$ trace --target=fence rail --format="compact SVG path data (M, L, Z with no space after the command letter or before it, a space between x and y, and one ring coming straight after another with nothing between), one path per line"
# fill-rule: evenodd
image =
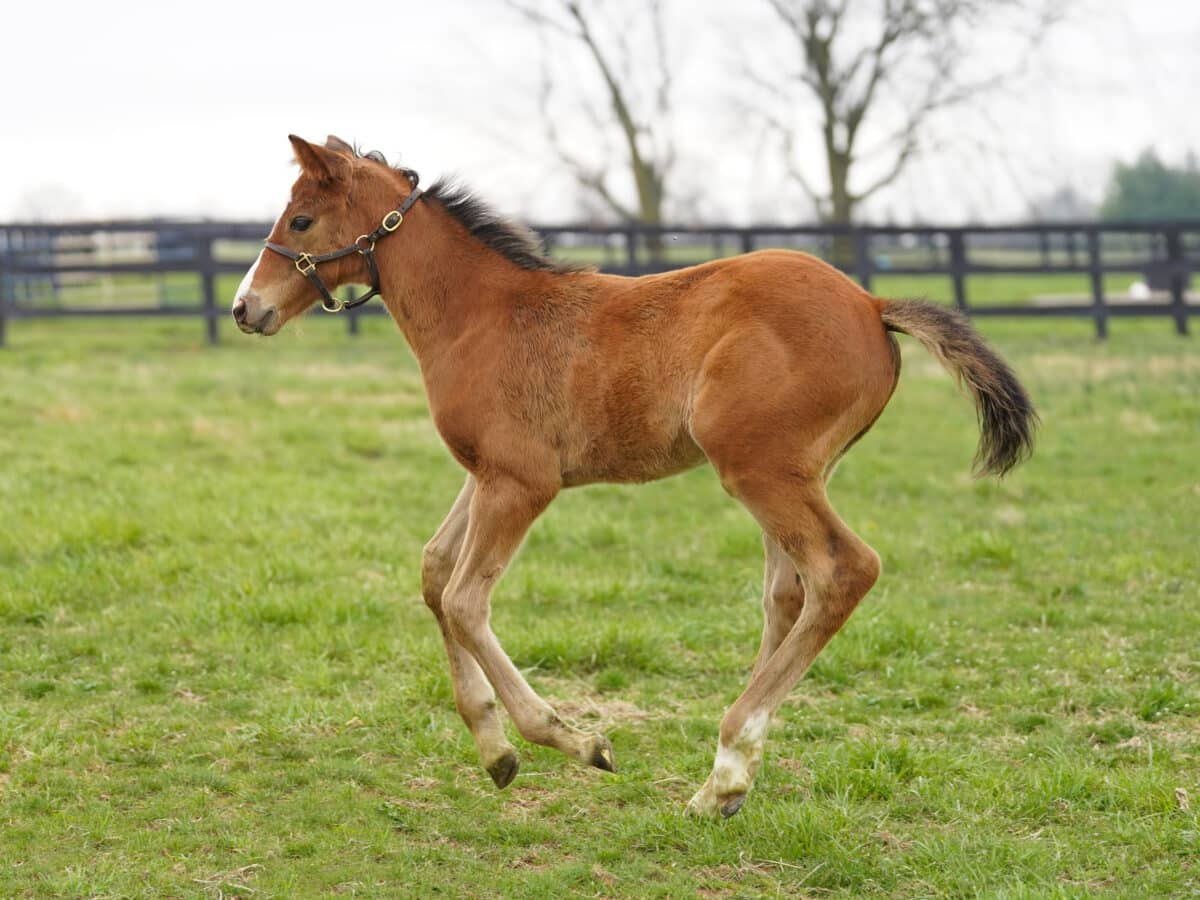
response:
M1058 316L1091 318L1098 337L1106 337L1109 317L1156 316L1171 318L1177 333L1188 334L1189 318L1200 311L1188 292L1192 274L1200 269L1200 220L1127 224L1080 222L994 226L662 226L551 226L536 228L554 255L594 263L610 274L639 275L660 272L731 254L782 246L811 252L838 265L867 288L886 278L938 277L949 280L950 298L957 307L972 316ZM55 224L32 223L0 225L0 345L4 344L7 321L28 318L86 316L190 316L203 318L208 341L218 341L218 323L228 305L218 298L220 277L243 274L270 227L268 223L152 220ZM1082 276L1084 289L1069 297L1043 296L1033 303L1006 296L1002 302L971 302L971 280L987 276ZM1138 299L1112 297L1104 278L1115 273L1135 273L1147 287ZM375 304L347 316L350 331L357 331L359 315L379 312ZM148 290L153 294L149 303L130 305L130 296Z

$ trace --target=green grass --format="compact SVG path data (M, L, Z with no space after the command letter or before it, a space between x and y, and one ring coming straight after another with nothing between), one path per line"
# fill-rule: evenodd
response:
M593 487L564 493L538 524L495 598L494 627L532 683L573 719L608 730L621 772L612 777L521 742L522 772L509 791L494 791L455 712L439 637L417 589L419 550L453 499L461 477L430 425L416 368L391 323L371 320L355 340L337 323L313 318L268 341L233 334L208 350L197 322L16 322L0 370L0 897L267 896L673 897L816 896L1194 896L1200 889L1200 550L1200 352L1163 322L1115 324L1110 342L1095 344L1086 323L983 323L1029 384L1046 420L1036 457L1002 484L967 477L976 434L970 407L924 353L907 341L903 381L887 413L840 467L831 494L846 520L883 555L884 577L779 712L758 783L740 815L722 824L685 819L681 806L708 773L721 711L742 689L758 638L761 563L757 529L704 469L646 487Z
M1073 302L1077 305L1090 305L1091 288L1088 275L1056 274L1026 275L987 274L969 276L965 279L967 303L974 306L1029 306L1037 301L1052 299L1053 303ZM953 303L953 285L950 277L934 275L891 275L884 273L874 276L871 289L877 296L919 298L946 303ZM1105 298L1108 303L1128 303L1129 287L1143 276L1136 273L1107 273L1104 277Z

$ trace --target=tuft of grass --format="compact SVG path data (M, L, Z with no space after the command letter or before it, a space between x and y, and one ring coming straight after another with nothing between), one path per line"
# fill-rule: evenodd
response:
M586 769L517 738L522 772L506 792L495 792L456 713L440 636L419 595L419 555L462 483L424 411L419 372L392 325L366 320L357 339L322 321L305 321L269 342L226 333L220 348L203 348L194 323L17 322L0 366L0 896L713 896L1186 896L1195 892L1200 786L1200 589L1195 562L1200 354L1161 323L1115 323L1109 343L1095 344L1085 322L983 323L1028 386L1045 420L1035 458L1003 482L973 482L967 474L976 436L972 410L937 366L906 340L903 379L889 410L840 466L831 497L849 524L882 554L884 577L775 716L762 774L740 815L721 824L684 819L680 808L710 769L721 713L745 685L760 633L761 547L756 527L704 469L644 487L605 486L565 492L545 514L495 595L492 625L531 683L580 724L608 731L621 773ZM893 293L925 293L923 285L895 281Z

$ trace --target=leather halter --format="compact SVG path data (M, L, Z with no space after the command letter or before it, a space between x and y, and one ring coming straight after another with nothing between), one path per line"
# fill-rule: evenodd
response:
M360 306L379 294L381 289L379 273L374 254L375 244L398 229L406 214L423 193L417 188L418 178L416 172L406 172L413 186L411 193L398 207L385 215L380 224L372 233L360 235L351 245L330 252L318 255L297 252L285 246L268 241L264 242L266 248L292 260L298 272L307 278L321 294L321 306L326 312L335 313ZM317 265L351 255L356 253L363 256L370 275L371 291L349 301L334 297L317 272Z

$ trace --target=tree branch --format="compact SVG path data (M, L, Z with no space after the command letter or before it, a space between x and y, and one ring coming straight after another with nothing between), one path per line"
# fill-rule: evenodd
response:
M555 123L555 118L550 111L553 88L553 84L549 71L543 62L542 77L539 92L539 105L542 111L542 118L548 144L559 161L570 173L577 183L593 192L620 218L627 221L636 221L636 214L612 195L605 182L605 171L590 168L568 151L561 141Z
M1037 11L1035 37L1040 38L1070 0L876 0L878 23L873 36L856 48L860 20L850 18L851 4L862 0L763 0L787 33L800 65L799 71L787 76L783 88L753 74L742 76L755 92L759 107L779 106L781 93L812 97L819 110L821 139L829 178L829 192L820 192L800 173L795 154L800 133L777 114L764 114L763 119L778 137L789 175L815 203L839 221L850 218L857 204L894 183L923 146L921 138L934 114L993 89L1011 76L1007 69L970 81L962 81L970 34L1009 11ZM903 125L887 137L891 157L881 174L859 191L849 189L861 155L856 150L868 124L887 99L888 109L901 108Z
M665 189L665 177L674 164L674 146L662 123L669 119L673 86L667 53L661 0L651 0L651 37L655 54L654 76L647 99L634 90L642 67L627 39L628 31L609 27L579 0L558 0L553 4L557 12L550 13L526 0L505 0L509 7L539 28L543 34L582 45L601 80L611 117L599 118L585 101L581 104L599 135L617 134L625 149L638 200L636 211L617 200L608 187L606 167L591 167L566 149L558 133L550 101L552 90L545 72L541 95L541 110L547 137L555 156L581 186L594 194L611 210L624 220L660 221ZM642 102L642 119L635 111L635 102ZM618 37L601 39L611 31Z

